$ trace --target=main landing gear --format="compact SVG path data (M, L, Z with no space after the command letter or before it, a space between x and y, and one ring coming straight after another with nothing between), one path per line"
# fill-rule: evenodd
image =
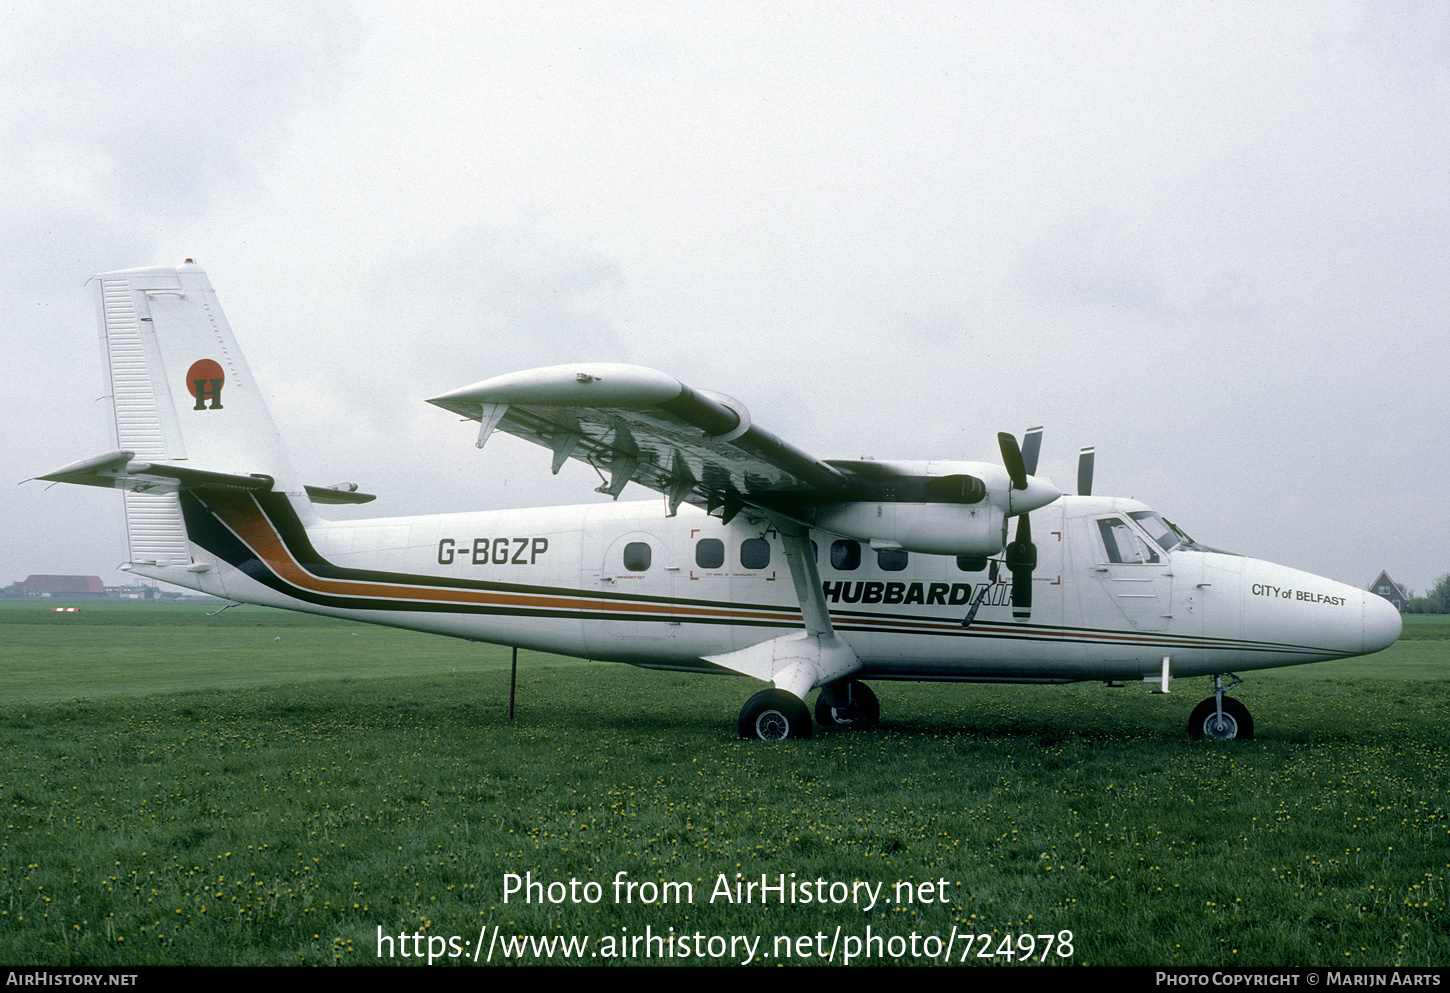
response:
M879 720L880 708L878 699L868 685L858 681L849 681L823 687L818 695L815 707L815 719L821 726L848 727L859 728L872 726Z
M761 691L750 698L741 710L738 723L738 733L741 738L769 741L810 738L813 730L809 710L804 702L787 691L773 688ZM858 728L875 724L879 718L880 710L878 698L867 685L858 681L848 681L823 687L818 696L815 707L815 722L827 727Z
M738 734L742 738L770 741L810 738L812 730L810 714L804 702L787 691L773 688L761 691L750 698L741 710L738 722Z
M1253 738L1254 729L1252 717L1246 707L1237 700L1224 694L1223 675L1215 675L1214 680L1214 695L1204 700L1196 706L1189 719L1188 730L1190 737L1196 740L1248 740ZM1237 675L1228 674L1233 687L1243 682Z

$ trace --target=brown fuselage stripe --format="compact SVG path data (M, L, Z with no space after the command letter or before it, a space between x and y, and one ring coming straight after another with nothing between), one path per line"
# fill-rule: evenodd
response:
M532 595L433 587L418 587L372 582L327 579L309 572L297 561L259 507L250 502L243 514L234 512L235 506L213 508L219 519L258 556L260 560L285 582L310 592L338 596L416 601L427 603L453 603L498 606L605 611L675 616L679 615L747 620L800 621L800 612L733 611L673 604L590 599L566 595Z

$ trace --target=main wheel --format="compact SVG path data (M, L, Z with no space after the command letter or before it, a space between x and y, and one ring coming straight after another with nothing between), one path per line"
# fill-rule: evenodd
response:
M1252 719L1246 707L1234 698L1223 696L1223 717L1221 723L1217 715L1217 705L1214 697L1207 698L1195 708L1189 720L1188 731L1194 740L1248 740L1253 738L1254 728Z
M760 692L751 697L741 710L738 723L738 733L741 738L769 741L810 738L812 730L810 713L804 702L787 691L772 688Z
M818 695L815 707L815 717L818 724L830 727L865 727L873 725L879 720L880 710L879 700L867 684L857 681L824 686Z

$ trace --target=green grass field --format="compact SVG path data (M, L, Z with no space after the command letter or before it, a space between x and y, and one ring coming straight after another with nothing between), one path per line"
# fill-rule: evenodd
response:
M1007 965L1004 943L1072 931L1071 957L1047 952L1049 963L1181 965L1444 965L1450 958L1445 874L1450 867L1450 750L1443 730L1450 707L1450 619L1409 616L1401 643L1371 658L1249 675L1236 694L1254 712L1259 738L1222 745L1189 742L1183 728L1207 681L1177 681L1169 698L1142 689L879 684L883 726L776 746L738 741L733 724L751 681L652 672L521 653L518 718L507 720L507 650L245 606L209 618L197 605L88 604L66 616L27 602L0 605L0 798L7 814L0 846L0 959L11 964L277 964L378 962L378 932L456 939L468 962L479 935L588 936L583 964L659 962L663 946L628 946L644 933L702 936L691 964L742 958L710 951L709 937L761 936L755 959L774 965L785 953L776 938L838 939L896 938L858 964L919 963L932 935L962 953L962 935L977 933L968 962ZM929 889L919 903L743 905L709 898L719 874L885 884L947 880L945 904ZM504 874L528 872L537 880L602 884L600 903L504 903ZM612 882L620 871L632 882L694 883L694 903L615 903Z

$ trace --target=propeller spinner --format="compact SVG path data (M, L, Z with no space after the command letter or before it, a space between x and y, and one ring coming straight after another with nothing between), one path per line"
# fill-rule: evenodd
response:
M1008 492L1007 516L1016 516L1047 505L1062 495L1061 491L1048 482L1032 475L1036 469L1041 442L1042 427L1035 427L1026 432L1021 447L1013 435L1003 432L998 435L1003 464L1012 482Z

